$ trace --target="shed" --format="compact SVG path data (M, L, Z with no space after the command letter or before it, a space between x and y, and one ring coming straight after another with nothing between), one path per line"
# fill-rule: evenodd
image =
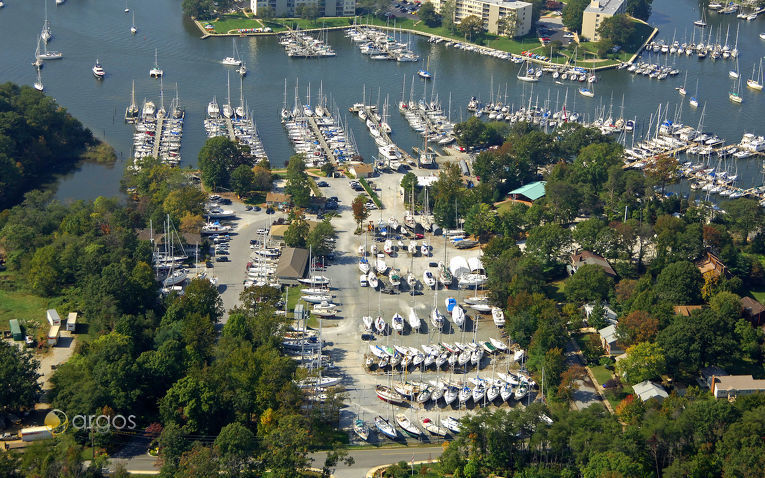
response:
M75 312L70 312L67 319L66 330L69 331L74 332L76 329L76 325L78 314Z
M533 182L520 187L508 193L509 196L512 201L517 202L525 203L529 205L535 201L545 196L545 189L546 181L536 181L538 182Z
M656 384L647 380L633 385L633 389L636 395L638 395L643 402L653 399L661 401L669 396L662 386Z
M48 345L55 346L57 343L58 339L60 335L60 325L53 325L49 330L47 338Z
M61 324L61 320L56 310L54 309L50 309L46 311L47 320L51 326L55 325L59 325Z
M298 284L298 280L304 277L308 262L309 251L302 248L294 248L286 247L282 252L276 269L275 276L282 284L293 285Z
M460 160L458 164L462 175L465 176L470 176L470 170L466 161L464 160Z
M24 340L24 339L18 319L9 319L9 325L12 336L14 341L20 341Z

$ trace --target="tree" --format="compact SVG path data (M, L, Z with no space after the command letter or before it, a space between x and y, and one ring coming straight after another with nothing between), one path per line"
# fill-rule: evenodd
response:
M618 375L624 379L628 384L633 384L652 379L657 377L664 373L666 364L663 350L659 345L649 342L642 342L627 348L627 357L617 362L616 368Z
M412 199L412 195L415 190L417 186L418 182L417 176L411 172L407 172L402 178L400 184L402 191L403 189L404 203L409 204Z
M308 206L310 199L311 191L309 183L308 176L305 171L305 160L302 154L291 156L287 168L287 182L285 187L285 191L290 194L295 205L303 208Z
M723 202L722 207L727 213L728 221L732 229L740 235L743 243L747 245L749 233L758 231L762 225L765 217L760 206L756 200L747 198L741 198Z
M183 306L187 313L198 313L207 318L214 323L218 322L223 315L224 311L222 300L218 292L217 286L213 284L208 280L200 278L195 278L188 284L182 297Z
M476 236L479 240L484 241L489 234L495 232L497 228L497 214L488 204L480 203L472 206L465 217L464 230L468 233Z
M231 476L237 476L250 460L257 448L257 443L255 435L245 426L237 422L233 422L223 427L215 440L214 444L219 452L221 461L224 467Z
M436 222L443 227L452 228L457 227L457 216L459 213L460 200L463 189L462 175L458 167L454 164L449 163L439 174L439 178L433 185L432 192L432 196L434 200L433 211Z
M306 240L306 246L310 247L316 256L328 255L334 248L334 243L332 240L335 235L335 230L327 218L325 219L310 231Z
M503 35L508 37L512 37L516 36L517 32L517 10L510 10L507 14L501 17L497 21L497 28L498 34Z
M646 312L638 310L631 313L621 319L617 325L616 331L620 341L625 345L629 346L641 342L652 340L656 335L658 331L658 320L652 317Z
M474 37L478 38L483 32L483 21L477 16L473 15L469 15L461 20L457 27L458 31L467 37L469 41L473 41Z
M352 210L354 219L357 224L358 228L361 228L362 223L368 218L369 212L366 206L366 196L362 195L358 195L353 201L351 205Z
M206 19L210 17L214 9L213 0L183 0L182 6L183 12L188 17L200 19Z
M628 14L634 17L644 21L648 20L650 16L652 7L652 0L626 0L626 10Z
M198 160L203 183L214 190L218 188L227 188L229 184L231 171L242 164L246 164L246 160L243 151L237 143L224 136L209 138L200 150Z
M590 2L589 0L570 0L564 5L562 12L562 23L570 30L581 34L583 12L586 9Z
M614 45L618 45L622 47L629 45L631 37L635 31L635 23L625 15L620 14L604 18L601 23L598 29L601 39L605 39Z
M676 158L663 154L656 157L645 169L647 177L651 179L655 184L661 186L661 193L663 196L665 187L668 184L676 183L679 179L678 170L679 172L679 164Z
M293 220L288 227L284 234L285 244L289 247L295 247L302 248L306 246L310 229L309 224L301 217Z
M177 471L172 475L176 478L218 478L220 475L220 470L218 462L218 457L214 450L199 443L195 443L190 451L185 452L180 458Z
M631 394L626 397L616 406L615 411L616 414L622 422L632 425L637 425L642 419L645 412L645 407L641 399L632 394Z
M419 18L423 22L429 27L433 28L441 25L441 15L435 12L435 8L431 2L427 1L423 3L417 13Z
M257 17L266 22L271 21L275 16L275 12L273 8L269 6L260 7L260 5L257 9Z
M216 392L209 382L199 377L186 376L175 383L161 400L159 404L160 413L165 424L176 424L182 427L183 432L190 434L208 433L215 431L215 425L217 421L217 415L221 404ZM163 434L167 431L167 426Z
M231 189L240 197L246 196L249 192L253 190L253 186L255 181L255 175L252 168L247 165L242 164L235 169L231 174L230 182L231 184Z
M701 301L701 288L704 283L700 272L693 263L686 261L678 261L666 266L657 277L657 292L660 298L668 302L673 305L681 305L696 304Z
M291 414L279 419L277 424L264 434L262 443L266 444L267 451L261 456L266 467L275 478L293 478L297 472L307 467L309 462L307 456L310 440L309 431L303 416Z
M566 280L565 285L565 292L566 296L570 301L579 303L590 302L600 302L606 300L610 295L613 289L613 279L607 275L600 266L593 264L584 264L577 269L576 273Z
M545 224L531 229L528 234L528 238L526 244L526 251L540 259L548 268L554 267L564 254L571 241L570 231L561 227L557 224Z
M441 22L443 27L448 31L453 34L455 33L456 29L454 21L454 15L456 8L456 0L447 0L441 3L441 10L440 12L442 20Z
M0 385L0 412L10 412L33 407L42 388L38 382L39 375L37 371L40 363L34 359L31 353L5 341L0 341Z

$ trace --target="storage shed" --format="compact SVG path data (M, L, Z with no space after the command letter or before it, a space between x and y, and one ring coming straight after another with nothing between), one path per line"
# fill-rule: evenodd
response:
M14 341L20 341L24 340L24 339L18 319L11 319L9 322L10 330Z

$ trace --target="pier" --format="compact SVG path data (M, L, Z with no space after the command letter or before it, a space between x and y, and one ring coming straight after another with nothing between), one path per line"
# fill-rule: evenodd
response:
M155 139L152 150L152 156L156 158L160 158L159 154L161 142L160 139L162 135L162 129L165 119L164 115L158 115L156 122L155 135Z
M224 119L229 138L230 140L236 142L237 140L233 126L233 124L231 118L226 118Z
M326 156L327 160L331 162L333 165L337 166L338 162L332 150L326 141L318 126L314 117L305 117L306 120L310 126L319 142Z

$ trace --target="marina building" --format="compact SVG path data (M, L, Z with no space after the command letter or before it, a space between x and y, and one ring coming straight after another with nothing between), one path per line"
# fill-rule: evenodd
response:
M350 16L355 15L355 0L250 0L251 9L254 15L258 16L258 9L262 9L266 7L271 7L276 17L292 17L297 16L297 12L303 7L317 7L319 17L327 17Z
M454 20L455 24L472 15L482 19L485 30L492 34L504 34L500 29L505 18L515 19L515 32L511 35L517 37L526 35L531 31L532 15L532 4L524 1L502 0L455 0ZM439 13L447 0L432 0L435 10ZM513 21L508 23L512 25Z
M615 15L625 13L625 0L592 0L588 7L583 12L581 37L586 40L591 41L599 41L600 37L598 30L602 22L605 18L609 18Z

